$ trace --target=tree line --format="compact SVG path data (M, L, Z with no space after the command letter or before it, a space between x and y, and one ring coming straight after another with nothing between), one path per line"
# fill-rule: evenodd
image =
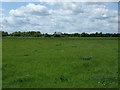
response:
M119 37L120 35L119 33L105 33L99 32L101 33L97 32L95 33L91 33L89 34L84 32L82 33L76 33L70 34L66 33L56 32L53 34L49 34L47 33L43 34L39 31L35 31L21 32L22 31L14 32L9 34L8 32L2 31L2 37L10 36L11 37Z

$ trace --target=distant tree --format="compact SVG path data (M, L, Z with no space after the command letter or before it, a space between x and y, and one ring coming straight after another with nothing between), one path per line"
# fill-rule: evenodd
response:
M12 36L21 36L21 32L19 31L18 32L14 32L13 31Z
M46 33L45 32L44 37L51 37L51 35Z
M78 33L74 33L73 36L76 37L80 37L80 34Z
M81 37L88 37L90 35L84 32L82 34L81 32Z
M33 36L36 37L41 37L42 36L40 31L36 31L38 32L34 32Z
M61 35L59 34L55 34L52 36L57 37L61 37Z
M61 34L65 37L69 37L71 35L67 33L63 33L65 34Z
M35 31L21 32L20 31L16 32L14 32L9 34L7 33L9 32L1 31L3 38L4 36L8 36L21 37L19 36L24 37L42 37L40 36L49 37L120 37L120 33L101 33L103 32L97 33L99 32L89 34L84 32L80 34L81 33L76 33L70 34L66 33L56 32L54 34L50 34L44 33L46 34L41 34L41 32L39 31Z
M102 32L101 33L100 31L99 36L102 37Z
M63 36L62 32L54 32L53 37L63 37Z
M35 31L23 32L17 31L19 32L14 32L11 34L9 35L13 36L17 36L30 37L38 37L42 36L42 35L40 31Z
M5 37L3 36L8 36L8 32L6 32L2 31L2 36Z

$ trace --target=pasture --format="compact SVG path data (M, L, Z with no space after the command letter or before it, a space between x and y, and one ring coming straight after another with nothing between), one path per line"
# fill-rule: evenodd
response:
M116 78L118 75L118 42L117 38L109 37L93 37L67 38L35 38L29 37L31 38L15 37L3 37L2 42L2 72L3 88L117 88L118 86L118 79Z

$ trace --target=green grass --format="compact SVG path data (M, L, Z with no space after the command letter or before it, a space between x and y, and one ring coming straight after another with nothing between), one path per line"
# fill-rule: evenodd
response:
M3 38L2 48L3 52L3 61L2 65L3 77L3 88L116 88L118 87L117 78L112 78L106 79L100 77L110 77L117 76L118 74L118 42L117 38L109 38L111 37L105 38L100 37L94 38L84 38L86 37L78 38L13 38L7 37L9 38Z
M1 36L0 38L0 89L2 89L2 38ZM0 32L0 37L1 35L1 34Z

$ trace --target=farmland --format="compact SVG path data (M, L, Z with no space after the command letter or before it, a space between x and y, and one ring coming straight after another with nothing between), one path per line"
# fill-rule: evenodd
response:
M80 37L74 38L76 37L68 38L43 38L39 37L34 38L30 37L29 38L17 37L3 37L2 42L2 73L3 84L3 88L116 88L118 87L117 78L113 78L113 77L117 77L118 73L118 42L117 38L111 37Z

